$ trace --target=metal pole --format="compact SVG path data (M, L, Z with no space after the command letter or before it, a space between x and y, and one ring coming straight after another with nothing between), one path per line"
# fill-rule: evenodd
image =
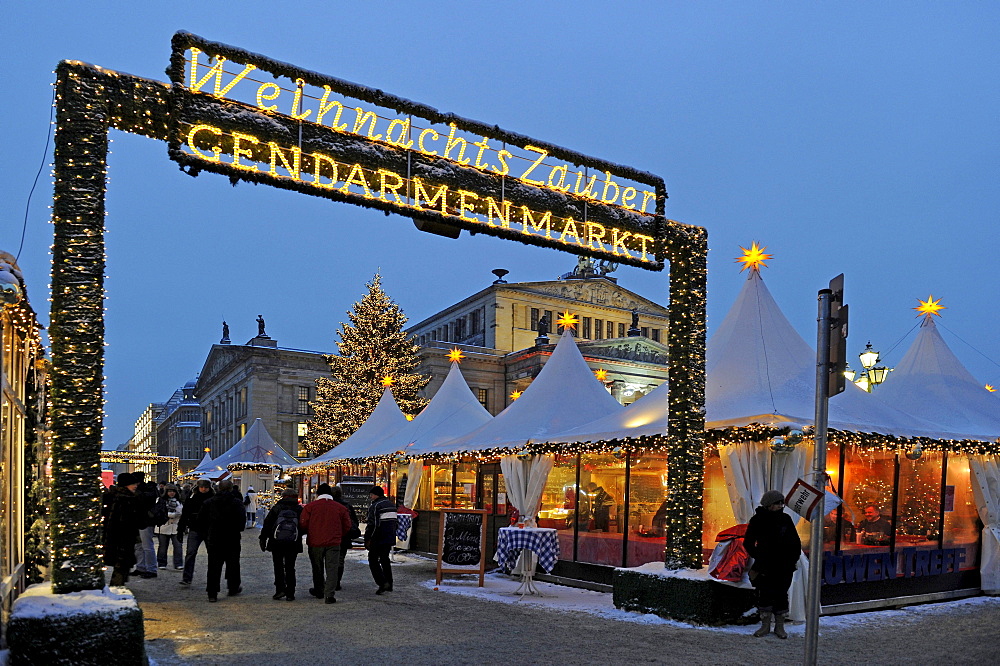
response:
M823 492L826 485L826 442L827 438L829 363L831 298L832 292L829 288L818 292L818 325L816 375L815 424L813 467L813 484ZM817 662L817 652L822 568L823 522L825 508L822 497L811 517L811 527L808 588L806 598L805 665L814 666Z

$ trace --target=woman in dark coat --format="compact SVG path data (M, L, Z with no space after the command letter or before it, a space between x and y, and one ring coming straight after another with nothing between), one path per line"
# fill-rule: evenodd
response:
M276 591L272 598L276 600L286 599L293 602L296 584L295 567L295 559L303 550L299 520L303 507L298 503L297 491L290 488L283 490L282 497L270 510L264 519L259 538L261 551L271 551L274 571L274 583ZM291 526L288 512L295 512L295 534L293 539L289 539ZM281 533L275 534L281 522Z
M136 564L135 547L139 539L139 525L144 525L145 511L141 500L135 493L140 480L131 474L125 473L119 476L116 485L111 486L105 494L105 502L103 532L104 563L113 567L110 585L120 586L127 583L130 569Z
M751 581L758 592L758 608L761 619L761 626L754 634L755 638L770 634L772 616L775 622L774 632L780 639L788 638L783 626L788 610L788 590L801 553L801 543L791 516L784 512L784 497L780 491L770 490L764 493L755 514L749 521L744 538L744 544L748 554L755 559L750 572Z

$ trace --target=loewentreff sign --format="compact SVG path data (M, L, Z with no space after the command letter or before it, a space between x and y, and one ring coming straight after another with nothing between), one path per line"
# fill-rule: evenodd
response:
M661 178L435 109L376 90L306 70L184 32L175 34L169 73L175 93L169 155L193 173L203 170L383 210L459 229L612 260L652 270L662 270L665 186Z

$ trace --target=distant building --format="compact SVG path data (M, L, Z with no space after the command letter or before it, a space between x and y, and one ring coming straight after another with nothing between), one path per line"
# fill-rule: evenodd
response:
M668 309L620 286L607 269L582 257L576 270L551 281L506 283L504 270L493 271L499 278L483 289L408 328L420 346L421 367L417 371L433 375L425 393L432 397L445 378L448 368L445 350L459 346L467 357L462 364L463 375L482 404L495 415L509 404L512 392L525 390L547 359L562 329L556 322L564 311L577 316L576 336L582 354L594 370L606 370L606 386L621 403L630 404L666 380ZM548 343L538 330L548 323Z
M157 421L156 440L158 454L162 456L179 457L181 469L186 471L195 467L204 455L201 433L201 411L199 403L195 396L196 380L192 380L177 390L163 405L163 409ZM160 472L169 471L168 466L160 464Z
M149 403L135 423L133 436L129 444L129 452L150 455L157 455L158 450L157 441L157 423L163 411L165 403ZM149 463L130 463L130 471L141 471L146 473L149 478L156 477L156 465Z
M317 378L330 376L330 370L322 352L280 348L276 341L265 335L259 335L243 345L231 345L226 338L212 346L194 389L201 409L201 435L200 450L208 448L213 457L219 456L241 439L256 418L260 418L270 434L292 456L300 456L299 445L304 438L313 415L309 404L315 397Z

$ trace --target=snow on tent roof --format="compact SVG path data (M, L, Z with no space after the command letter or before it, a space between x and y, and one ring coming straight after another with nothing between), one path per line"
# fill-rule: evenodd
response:
M355 459L384 455L381 445L386 438L403 428L408 428L410 423L403 414L395 401L390 389L386 388L371 415L355 432L337 446L314 459L308 461L307 465L340 460Z
M217 469L213 466L213 460L207 451L200 463L187 474L203 473Z
M248 464L268 464L285 467L299 464L296 460L280 447L268 432L261 419L257 417L244 436L230 449L212 462L212 469L208 471L225 470L228 465L239 463Z
M404 451L409 454L427 450L436 445L466 434L494 418L473 395L457 363L452 363L446 378L429 403L415 418L408 427L399 429L395 434L387 438L381 446L385 453Z
M815 403L815 352L797 333L782 313L757 271L752 271L729 312L707 345L706 418L708 428L746 425L751 423L808 425L814 422ZM845 391L829 401L829 427L841 430L910 436L931 436L938 429L925 420L884 403L849 382Z
M493 419L468 434L433 447L433 452L442 453L521 447L533 438L543 438L550 433L555 433L623 409L595 377L581 355L571 331L567 329L538 375L519 398Z
M947 345L931 318L925 318L914 341L902 359L883 384L878 387L877 394L882 401L906 411L918 414L945 430L938 437L945 439L971 439L991 441L1000 437L1000 398L986 390L966 369Z

